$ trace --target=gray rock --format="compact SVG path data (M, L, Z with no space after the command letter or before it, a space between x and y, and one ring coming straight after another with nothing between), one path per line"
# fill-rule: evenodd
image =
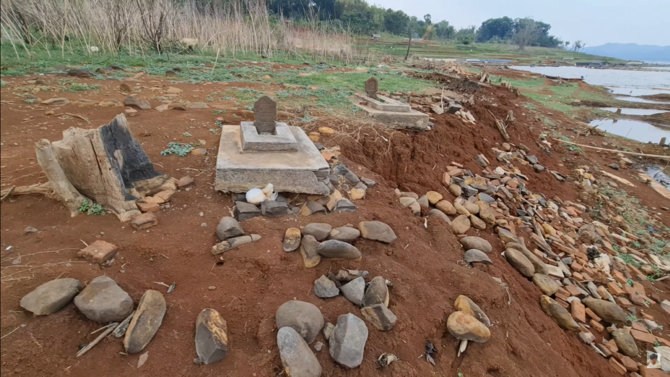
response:
M617 346L621 352L630 357L636 357L639 351L634 339L630 333L621 329L619 329L612 332L612 337L616 343Z
M380 276L376 276L378 277L373 278L365 292L363 300L363 307L372 306L378 304L383 304L388 307L389 299L389 294L385 279Z
M470 197L476 195L477 195L478 191L477 189L469 185L465 185L465 184L461 186L463 193L466 197Z
M495 203L495 199L489 195L485 193L482 192L477 195L480 200L486 202L484 203L490 204Z
M565 265L569 266L571 265L573 261L572 258L568 257L564 257L566 258L562 258L561 260Z
M358 182L354 187L354 188L363 189L361 190L366 190L368 189L367 185L366 185L362 182Z
M534 275L535 269L532 263L526 258L522 252L514 248L510 248L505 251L505 257L510 264L521 273L524 277L530 278Z
M356 184L360 182L360 179L352 172L350 171L345 174L344 175L345 179L350 183L352 184Z
M621 307L616 304L609 301L601 300L588 297L582 300L584 304L594 312L597 316L601 318L607 322L614 324L619 324L624 323L627 321L625 313Z
M426 215L426 217L435 217L439 218L446 223L451 225L451 219L443 212L438 209L434 208L433 207Z
M544 262L538 257L529 250L523 245L514 242L510 242L506 244L506 249L515 249L519 251L530 261L534 268L536 273L539 273L547 275L549 274L549 270Z
M316 357L309 346L296 330L290 327L281 327L277 334L277 342L284 371L287 376L296 377L319 377L322 373L322 369Z
M326 239L329 235L333 227L329 224L323 223L311 223L306 225L302 231L303 235L311 235L318 241L322 241Z
M369 187L374 187L376 184L377 183L373 180L368 178L362 177L361 176L360 180Z
M284 236L283 245L283 250L287 252L291 252L297 250L301 243L301 229L293 227L287 229Z
M70 302L79 291L80 284L79 280L68 278L62 278L49 281L39 286L22 298L20 302L20 306L36 315L48 315L57 312Z
M321 260L321 258L317 251L319 244L317 240L311 235L305 235L302 239L300 246L300 252L303 259L304 263L307 268L312 268L319 264Z
M551 296L557 292L560 286L558 283L548 276L540 273L535 273L532 278L533 282L542 292L544 295Z
M362 306L365 292L365 281L363 277L359 277L350 281L349 283L342 285L340 289L342 293L347 299L353 303L358 306Z
M217 238L221 241L225 240L232 237L240 236L244 235L244 232L238 221L234 218L230 217L223 217L217 226L216 230Z
M326 209L324 206L317 202L313 201L307 201L303 206L301 209L301 213L303 216L307 216L317 214L326 214Z
M340 184L338 177L336 175L332 175L332 174L328 176L328 179L331 184L331 185L336 186Z
M242 201L235 201L235 215L239 221L244 221L261 215L261 211L256 205Z
M282 217L292 212L289 210L288 203L280 201L273 201L268 200L261 202L261 212L263 216L270 217Z
M297 331L305 340L309 345L313 342L324 325L324 319L322 314L318 308L313 304L301 301L293 300L281 305L277 310L275 318L277 328L290 327Z
M362 308L361 310L363 317L375 326L378 330L385 331L389 331L393 328L397 321L397 317L383 304L378 304L371 306Z
M493 264L489 257L483 252L479 250L475 249L469 249L464 255L464 260L468 263L482 263L486 264L491 265Z
M338 317L337 323L329 339L329 352L332 358L338 363L349 368L356 368L363 362L364 350L368 335L368 330L363 320L350 313Z
M326 323L324 327L323 328L323 335L325 340L328 341L334 329L335 325L334 325L331 323Z
M314 346L314 347L317 352L320 352L325 345L321 342L317 342Z
M479 237L472 236L468 236L460 239L459 241L463 246L465 250L476 249L482 251L486 253L492 253L492 247L490 243L484 239Z
M361 232L361 236L367 239L374 240L390 244L398 239L392 228L386 224L382 222L378 221L361 221L358 227Z
M196 331L195 340L196 352L198 356L195 361L196 363L209 364L222 360L226 357L228 350L228 341L227 326L226 322L215 309L204 309L198 316L196 322Z
M541 172L545 170L545 167L539 164L534 164L536 165L533 165L534 170L537 172Z
M334 282L326 277L324 274L319 279L315 280L313 290L316 296L322 298L326 298L335 297L339 295L339 290Z
M416 201L420 206L425 207L429 207L430 205L429 201L426 195L422 195L424 196L419 197Z
M317 252L321 257L335 259L360 259L362 256L361 252L354 246L345 242L340 241L336 240L326 240L320 244L317 248Z
M526 159L529 163L533 165L538 164L538 162L539 162L537 157L532 155L528 156L527 154Z
M329 239L332 239L350 243L351 242L358 238L361 234L359 230L351 227L338 227L340 228L335 228L331 230L329 235Z
M458 197L462 194L462 189L459 185L455 184L450 184L448 188L448 189L453 196Z
M96 322L101 323L117 322L122 321L133 311L134 304L130 296L124 290L119 287L115 281L103 275L92 280L80 294L75 297L74 302L76 307L89 319Z
M139 303L136 311L125 334L124 345L126 352L131 354L140 352L146 347L156 334L161 324L167 309L165 300L162 294L155 290L147 290L142 297Z
M129 96L124 99L124 104L125 106L136 107L143 110L151 110L152 108L150 104L147 100L131 96Z
M336 202L335 207L334 207L332 212L354 212L358 208L351 201L345 198L341 198Z

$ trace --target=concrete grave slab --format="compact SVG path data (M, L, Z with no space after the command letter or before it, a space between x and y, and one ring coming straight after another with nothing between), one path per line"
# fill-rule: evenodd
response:
M355 95L354 100L354 104L362 109L366 113L368 117L372 118L392 128L419 130L430 130L429 124L429 117L428 115L415 110L409 110L408 112L388 111L379 110L370 106L370 100L365 100L365 104L361 103L361 97L366 97L361 95Z
M259 134L259 133L253 121L241 122L241 129L242 147L245 152L252 151L277 151L292 150L294 151L298 149L298 144L289 127L286 123L278 122L275 125L275 134Z
M354 95L357 100L367 102L367 106L381 111L398 112L403 112L407 113L411 112L411 108L409 104L406 104L391 98L380 95L378 95L374 98L363 94L355 93Z

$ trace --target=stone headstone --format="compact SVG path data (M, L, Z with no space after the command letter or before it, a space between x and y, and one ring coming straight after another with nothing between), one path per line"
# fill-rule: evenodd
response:
M368 97L375 98L377 98L378 82L376 78L372 77L365 82L365 91Z
M253 109L255 117L254 125L256 128L259 134L266 133L275 134L276 125L277 109L276 102L267 96L264 96L255 102Z

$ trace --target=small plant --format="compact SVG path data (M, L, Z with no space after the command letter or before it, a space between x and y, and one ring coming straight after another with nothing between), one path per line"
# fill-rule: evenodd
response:
M78 209L79 213L87 213L87 215L104 215L106 212L103 206L99 204L88 201L90 200L84 199L81 205Z
M317 118L315 118L311 117L309 113L306 113L305 117L301 118L298 117L297 119L302 122L308 123L313 122L317 120Z
M654 343L654 347L660 347L661 345L660 341L656 340Z
M82 203L78 210L80 214L81 213L84 213L88 211L90 207L89 201L85 199L82 202Z
M218 115L224 114L227 112L224 110L215 110L214 109L213 114Z
M629 315L625 318L629 321L632 322L640 322L640 319L638 318L634 315Z
M167 149L159 153L162 155L167 155L176 154L182 157L186 156L189 153L195 148L192 145L173 142L170 142Z
M183 136L188 137L192 137L192 135L190 133L186 132L185 133L184 131Z
M2 80L0 80L0 88L4 88L8 83L6 81Z
M634 286L634 283L632 279L627 279L626 281L629 286L632 287Z

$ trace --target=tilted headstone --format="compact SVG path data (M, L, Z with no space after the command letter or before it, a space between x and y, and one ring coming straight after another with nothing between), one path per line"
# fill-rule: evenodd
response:
M255 102L253 109L255 117L254 125L256 128L259 134L265 133L276 134L276 129L277 107L276 102L267 96L263 96Z
M377 99L378 82L376 78L372 77L365 82L365 91L368 97Z

